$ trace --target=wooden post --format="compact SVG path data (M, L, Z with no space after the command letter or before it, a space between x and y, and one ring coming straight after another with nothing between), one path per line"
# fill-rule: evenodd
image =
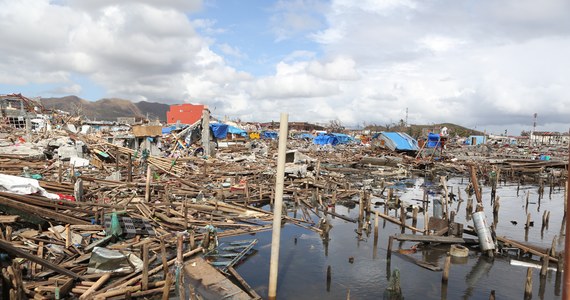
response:
M400 214L401 232L403 233L405 232L406 216L406 211L403 205L400 205Z
M389 238L387 250L387 260L390 260L391 258L391 251L394 237L392 236L389 237Z
M66 250L67 248L68 250L72 243L71 238L70 225L66 223L65 228L66 240L65 242Z
M120 155L119 147L116 147L115 155L116 165L116 171L118 172L120 171L119 166L120 168L120 163L119 159Z
M446 284L448 283L449 271L451 263L451 257L450 253L447 253L445 260L443 273L442 276L442 284Z
M177 233L177 255L176 264L177 268L180 268L180 271L178 272L178 276L177 280L179 288L178 291L179 295L178 295L180 299L186 299L185 294L185 287L183 283L183 272L181 269L183 266L183 259L184 261L183 252L183 245L184 237L183 233L178 232L180 233Z
M331 267L330 264L327 268L326 280L326 284L327 292L330 292L331 279L332 275Z
M527 273L525 285L524 299L532 299L532 277L533 269L529 267L527 270Z
M172 286L172 279L173 275L169 272L164 276L166 277L165 282L163 289L162 300L167 300L169 299L171 284Z
M149 164L147 167L146 181L145 192L145 202L150 202L150 192L151 174L151 167Z
M148 267L149 261L149 256L148 258L149 250L149 245L148 243L144 243L142 247L143 268L142 275L142 281L141 279L142 285L142 290L148 290L148 277L149 265Z
M373 245L374 243L374 248L376 248L378 243L379 231L379 217L378 212L375 212L374 234L374 240Z
M546 276L548 270L550 257L549 256L548 254L547 254L542 257L542 265L540 273L541 276Z
M58 183L62 183L63 179L63 174L62 165L63 163L60 158L57 162L58 170Z
M426 208L424 211L424 235L429 235L429 214Z
M445 176L441 176L440 179L440 181L443 187L444 192L445 206L444 204L445 214L445 219L448 220L449 220L449 194L446 182Z
M477 173L474 165L471 165L470 170L471 180L475 193L477 202L482 205L482 201L481 190L480 190L477 177Z
M166 249L164 239L165 238L161 237L160 240L161 259L163 267L164 278L166 281L167 277L166 279L168 272L168 262Z
M127 180L128 182L132 182L132 154L130 153L128 153L128 159L127 176Z
M204 155L208 157L212 156L211 155L210 144L210 130L209 126L210 122L210 113L208 108L204 106L202 117L202 146L204 150Z
M556 235L555 235L552 241L551 247L550 250L549 255L553 257L557 257L556 250L556 245L558 240Z
M277 286L277 281L279 257L281 228L282 208L284 185L284 179L285 163L287 143L288 119L288 113L281 113L280 118L279 144L278 151L277 169L275 189L275 200L273 216L273 225L271 249L269 283L268 294L268 298L272 300L276 300Z
M419 207L415 206L413 208L412 223L412 227L416 227L417 225L417 218L419 210ZM415 234L416 232L414 229L413 233Z

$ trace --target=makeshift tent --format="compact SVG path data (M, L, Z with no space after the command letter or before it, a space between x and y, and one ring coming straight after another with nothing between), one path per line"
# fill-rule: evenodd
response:
M228 125L228 132L232 134L236 134L245 137L247 136L247 132L246 131L236 127L230 125L229 127Z
M419 147L417 141L407 134L400 132L382 132L378 137L388 149L395 151L418 151Z
M354 139L350 136L345 134L337 133L332 133L332 135L336 137L338 139L338 143L341 144L346 144L353 140Z
M469 137L468 137L466 141L465 142L466 145L477 145L484 144L486 141L486 137L484 136L477 136L473 135Z
M220 139L225 139L228 133L228 125L220 123L210 123L210 128L215 138Z
M278 137L278 133L273 131L265 131L261 133L261 138L266 139L277 139Z
M319 145L325 145L329 144L334 146L335 145L339 144L339 139L335 136L331 134L323 134L314 138L313 143Z
M441 143L440 134L433 133L429 133L428 136L426 147L429 148L441 147Z

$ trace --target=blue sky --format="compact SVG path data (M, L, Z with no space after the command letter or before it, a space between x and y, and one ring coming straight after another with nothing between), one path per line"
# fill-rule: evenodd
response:
M30 97L55 97L74 95L93 101L104 97L170 103L190 102L208 104L219 117L252 121L278 120L280 112L289 112L290 120L324 123L336 120L353 127L371 124L389 124L404 119L407 107L409 122L416 125L449 122L500 134L506 129L513 134L532 128L532 114L538 113L538 130L568 130L570 109L570 61L566 58L570 49L570 2L563 0L483 0L479 1L457 0L424 1L416 0L290 0L271 1L127 0L0 0L0 89L1 94L20 93Z

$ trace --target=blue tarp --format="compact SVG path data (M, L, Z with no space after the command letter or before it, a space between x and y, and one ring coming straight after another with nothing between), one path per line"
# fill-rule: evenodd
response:
M230 125L228 128L228 132L232 134L237 134L241 136L247 136L247 132L246 131L236 127Z
M437 146L441 146L440 141L440 134L433 133L429 133L428 136L426 147L429 148L434 148Z
M323 134L314 138L313 143L319 145L323 145L330 144L334 146L335 145L339 144L339 138L331 134Z
M473 136L469 136L465 142L466 145L474 145L484 144L486 140L486 137L484 136L479 136L471 135ZM475 143L473 144L473 141L474 139Z
M212 131L215 138L220 139L225 139L228 133L228 125L219 123L211 123L210 126L211 131Z
M264 139L277 139L278 137L278 133L273 131L264 131L263 133L262 131L261 138Z
M405 151L418 151L419 149L417 141L407 134L399 132L382 132L380 138L384 140L386 146L392 150Z
M174 126L169 126L171 127L166 127L162 128L162 134L168 134L172 132L172 130L176 129L176 127Z
M332 133L332 135L336 137L338 139L338 143L341 144L346 144L353 140L353 138L348 135L339 133Z

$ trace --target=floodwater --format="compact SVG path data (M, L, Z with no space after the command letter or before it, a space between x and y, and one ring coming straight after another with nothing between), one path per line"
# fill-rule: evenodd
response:
M277 295L277 299L347 299L350 293L350 299L383 299L390 275L395 269L399 270L402 295L405 299L487 299L493 289L497 299L523 299L527 267L512 265L512 261L529 261L527 256L522 257L513 252L508 255L499 254L492 258L488 258L472 248L466 260L452 261L447 289L442 289L442 272L434 272L420 267L402 258L400 254L393 252L390 262L386 259L388 236L401 233L400 227L380 219L378 249L374 249L373 241L374 221L372 216L370 232L358 238L357 225L329 215L328 219L333 226L329 236L330 240L326 242L315 232L289 224L282 226ZM544 198L538 203L538 187L534 185L522 185L517 193L517 183L501 183L496 190L500 200L500 208L496 230L497 235L550 249L554 236L561 236L564 201L564 188L555 187L550 195L549 187L545 187ZM271 241L271 231L224 239L219 242L255 238L260 241L254 248L256 252L235 268L263 298L267 298ZM556 273L555 265L551 264L552 269L545 278L540 278L540 269L533 269L533 299L561 299L562 290L561 275ZM473 220L466 221L466 198L465 188L469 181L467 178L453 178L447 181L448 189L457 195L457 186L461 190L463 201L458 207L458 201L451 203L450 210L457 210L455 222L473 226ZM430 186L434 183L424 182L423 178L409 179L406 185L398 185L396 193L405 202L421 206L420 202L414 200L423 198L423 186ZM448 245L420 249L411 256L443 266ZM483 201L489 226L493 222L490 187L483 186ZM527 237L524 230L527 213L525 206L527 191L530 195L528 210L535 225L529 229ZM356 219L358 215L358 205L353 210L337 204L336 212ZM541 223L543 211L550 211L550 226L541 235ZM401 243L395 241L393 247L395 251L399 248L410 249L415 243L411 242ZM423 228L423 214L419 213L417 227ZM441 198L440 193L429 194L429 201ZM562 237L557 244L557 250L563 249L564 241ZM330 265L331 283L327 285L327 269ZM541 265L539 259L534 255L531 262ZM383 206L373 208L383 213ZM429 214L433 215L430 202ZM394 210L389 214L394 217ZM406 222L411 225L411 218Z

